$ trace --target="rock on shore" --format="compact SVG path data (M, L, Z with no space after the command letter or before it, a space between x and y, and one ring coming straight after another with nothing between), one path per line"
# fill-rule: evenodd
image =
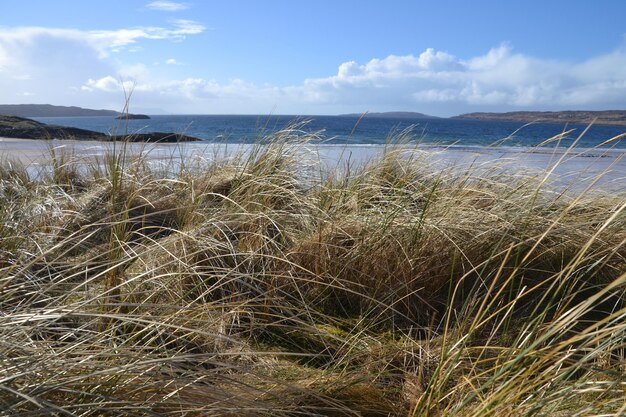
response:
M123 114L118 116L114 119L121 120L146 120L151 118L147 115L141 114Z
M0 115L0 137L27 139L56 139L106 141L106 142L117 141L140 142L159 142L168 143L201 141L201 139L194 137L180 134L159 132L141 133L137 133L126 135L110 135L99 132L71 127L66 127L41 123L34 120L15 116L4 116Z

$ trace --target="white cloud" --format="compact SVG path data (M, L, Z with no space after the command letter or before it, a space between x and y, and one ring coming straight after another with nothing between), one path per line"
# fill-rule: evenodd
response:
M190 20L179 19L173 21L173 28L151 27L125 28L114 30L97 30L85 31L74 29L34 27L0 28L0 64L9 59L6 50L32 47L48 39L62 40L84 44L98 51L100 58L106 58L111 52L115 52L142 39L161 40L172 40L177 41L184 40L186 36L202 33L206 28L201 24Z
M92 79L88 79L85 85L80 88L84 91L92 91L97 90L105 92L129 91L135 88L135 82L128 80L123 81L114 77L110 76L106 76L96 80Z
M165 11L169 12L173 12L185 10L189 8L189 5L185 3L174 2L170 1L161 0L159 1L154 1L147 4L146 7L153 10Z
M430 105L470 110L474 107L488 107L501 110L514 108L621 107L626 106L626 50L620 50L576 63L538 59L514 52L509 45L504 44L488 51L484 54L467 60L460 59L448 53L427 49L419 55L391 56L381 59L373 59L363 65L350 61L340 65L336 75L327 77L306 80L302 87L312 100L353 105L362 102L369 108L384 107L406 109L418 108L427 112Z
M463 59L448 52L430 48L413 55L392 55L372 59L366 62L347 61L338 64L336 72L320 78L306 78L294 85L255 84L239 79L219 82L198 72L171 78L172 66L180 64L176 58L164 56L156 58L162 65L123 62L116 50L149 47L142 40L180 41L205 30L204 26L193 21L176 20L171 27L145 27L95 31L38 27L0 28L0 102L11 102L26 91L36 93L38 100L59 104L117 108L124 99L124 90L134 89L133 99L138 107L159 107L179 113L267 113L276 108L276 112L306 114L396 110L412 110L439 115L449 115L471 111L503 111L521 109L536 110L626 108L626 47L575 62L535 58L515 51L507 44L497 46L480 55ZM188 64L175 72L194 69Z
M626 100L626 51L618 51L576 63L537 59L513 52L510 46L502 45L488 51L483 55L464 60L445 52L428 49L418 55L390 56L361 64L351 61L340 64L336 74L329 77L306 79L302 84L284 87L257 85L238 80L222 83L201 78L189 78L177 80L155 78L147 70L136 77L135 91L152 100L156 97L180 98L189 107L205 105L194 112L205 111L240 112L257 105L257 112L269 111L274 105L291 113L328 113L349 111L405 109L437 114L450 114L478 110L548 109L625 107ZM113 84L106 77L85 86L111 93Z
M185 20L177 20L169 27L149 27L125 28L114 30L82 30L62 28L34 27L0 27L0 103L28 102L24 91L35 93L39 101L67 105L78 105L117 108L123 97L119 98L120 79L145 79L147 72L144 65L125 65L116 53L122 49L140 51L142 40L181 41L187 36L195 35L204 31L204 27L196 22ZM109 92L102 95L95 95L96 91Z

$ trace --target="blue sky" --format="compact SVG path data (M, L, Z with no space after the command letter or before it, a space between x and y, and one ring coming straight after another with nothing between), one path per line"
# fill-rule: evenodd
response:
M39 103L122 109L125 90L133 89L130 111L145 112L225 114L334 114L350 112L405 110L443 116L474 111L593 109L625 109L626 101L626 1L406 1L166 1L0 0L0 104Z

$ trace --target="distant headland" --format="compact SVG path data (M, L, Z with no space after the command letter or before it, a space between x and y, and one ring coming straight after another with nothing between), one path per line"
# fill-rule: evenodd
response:
M450 117L450 119L494 121L513 121L529 123L531 122L588 124L593 122L599 125L611 125L626 126L626 110L585 111L578 110L576 111L530 111L498 112L473 112ZM0 106L0 115L8 115L22 117L72 117L95 116L107 116L122 120L150 119L150 116L143 114L134 114L102 109L98 110L71 106L59 106L47 104L9 104ZM390 112L373 112L341 114L337 117L359 117L420 120L418 119L441 119L441 118L423 113L407 111L392 111Z
M626 110L609 110L605 111L558 111L554 112L524 111L500 113L479 112L464 114L452 117L452 119L466 119L477 120L500 121L538 122L559 123L564 123L587 124L592 123L606 125L626 125Z
M31 117L94 117L103 116L114 117L117 119L127 119L131 120L140 119L150 119L149 115L141 114L133 114L103 109L91 109L74 106L61 106L46 104L9 104L5 105L0 105L0 115L7 115L30 118Z
M409 119L433 119L439 117L424 114L417 112L395 111L396 112L376 112L358 113L342 114L337 116L342 117L360 117L362 116L372 118L393 118L400 119L404 118Z
M22 117L72 117L95 116L118 116L123 113L111 110L99 110L89 109L73 106L59 106L47 104L9 104L7 105L0 105L0 114Z
M626 126L626 110L607 110L605 111L522 111L498 113L496 112L476 112L450 117L450 119L493 121L513 121L529 123L533 122L588 124L593 122L600 125L621 125ZM393 112L381 112L361 113L341 114L340 117L357 117L380 118L409 119L434 119L438 117L416 112L408 112L397 111Z

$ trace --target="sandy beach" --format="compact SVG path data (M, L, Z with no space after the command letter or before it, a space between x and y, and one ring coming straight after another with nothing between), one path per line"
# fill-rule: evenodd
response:
M626 151L622 149L572 149L503 147L410 145L394 145L408 156L423 160L436 169L454 169L460 172L470 170L476 175L483 173L503 173L521 175L546 175L553 187L572 189L580 191L588 187L617 192L626 191ZM0 158L7 160L16 160L27 165L31 173L50 164L52 149L56 154L63 153L67 160L79 163L93 163L108 153L124 149L127 158L145 157L155 167L159 165L176 166L182 161L198 163L248 152L253 145L245 144L192 143L164 144L133 143L124 146L106 142L58 140L49 141L25 139L0 138ZM324 169L345 169L346 165L356 166L378 157L393 147L381 145L334 145L309 143L296 150L303 153L303 167L308 167L316 171L320 166Z

